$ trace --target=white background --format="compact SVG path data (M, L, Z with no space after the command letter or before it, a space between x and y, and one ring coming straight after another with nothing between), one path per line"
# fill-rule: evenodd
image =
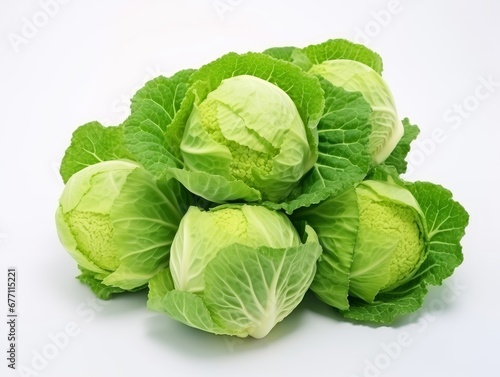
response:
M139 375L262 376L489 376L498 374L500 333L499 300L499 204L498 195L500 79L500 2L491 0L461 1L252 1L248 0L146 1L117 0L105 1L61 0L50 8L40 5L50 0L32 1L2 0L0 7L0 268L0 375L20 375L7 369L6 285L8 265L18 269L18 369L21 365L40 376L135 376ZM94 119L113 126L127 118L129 97L149 79L161 74L168 76L183 68L195 68L227 52L259 51L272 46L289 45L304 46L343 36L364 43L382 55L385 65L384 76L393 90L401 117L407 116L423 130L410 155L411 169L406 178L432 181L450 188L472 216L463 241L465 260L445 286L431 290L423 309L392 327L373 327L342 321L338 315L309 295L294 313L262 340L219 337L182 326L166 317L145 310L145 293L122 296L105 303L95 301L89 290L75 279L77 267L58 242L53 217L63 185L57 170L74 128Z

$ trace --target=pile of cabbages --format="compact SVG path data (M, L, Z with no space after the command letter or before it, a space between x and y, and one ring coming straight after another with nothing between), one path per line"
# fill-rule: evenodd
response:
M105 127L94 121L76 129L59 169L66 184L55 216L61 244L76 261L81 274L77 277L102 299L123 292L149 289L147 306L189 326L217 334L262 338L295 309L309 289L322 301L352 320L386 324L421 307L429 285L440 285L463 260L460 243L469 215L444 187L426 182L408 182L400 177L407 169L406 157L420 130L407 119L400 120L391 91L383 78L380 56L362 45L339 39L303 48L287 47L272 48L260 53L228 54L197 69L182 70L169 78L161 76L146 83L132 98L130 116L119 126Z

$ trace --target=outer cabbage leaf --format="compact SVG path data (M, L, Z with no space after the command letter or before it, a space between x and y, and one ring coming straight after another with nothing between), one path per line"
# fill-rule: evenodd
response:
M404 133L402 137L398 143L395 148L383 164L389 166L394 166L399 174L405 173L407 169L407 161L405 160L410 150L410 144L416 139L420 132L418 126L411 124L408 118L404 118L402 122L404 129Z
M344 39L335 39L333 40L329 40L323 43L308 46L303 49L304 52L313 64L319 64L325 61L340 59L346 59L356 61L364 64L370 67L381 75L383 68L382 58L376 53L361 44L357 44Z
M168 167L178 167L183 165L177 156L170 152L179 147L171 144L177 141L168 139L166 132L180 108L189 86L188 82L194 70L183 70L168 78L160 76L150 81L133 96L131 104L131 114L123 125L126 145L135 158L139 162L157 178L163 177Z
M258 202L261 198L260 192L248 186L242 182L229 180L223 176L215 175L200 171L198 172L186 172L185 170L176 168L169 168L169 174L183 184L184 186L189 188L192 193L201 197L205 197L216 203L223 203L236 200L248 202Z
M214 321L220 326L233 332L240 331L242 336L249 335L256 338L263 338L278 323L284 319L301 301L312 281L316 268L316 262L321 253L321 247L315 243L307 243L302 246L284 249L274 249L263 247L255 249L235 244L220 252L217 256L207 267L205 274L206 285L205 294L205 301L208 308L213 314Z
M294 63L294 56L297 52L298 50L300 53L300 49L296 47L292 46L286 46L282 47L275 47L267 49L262 52L276 59L283 60L293 63Z
M274 47L266 50L263 52L278 59L286 60L293 63L305 70L309 70L313 64L319 64L327 60L344 59L354 60L369 66L380 74L382 72L383 66L380 56L363 45L354 43L344 39L333 39L319 44L311 45L301 49L294 47Z
M385 285L388 280L390 263L393 251L397 245L398 239L392 238L384 233L375 231L367 227L360 225L358 232L358 236L351 266L349 288L349 294L362 299L367 302L373 302L374 298L380 292L380 287Z
M290 47L277 47L268 49L263 52L277 59L284 60L292 63L298 66L305 71L307 71L312 67L312 63L308 56L304 52L303 50L298 48L289 46Z
M174 285L170 271L168 267L165 269L160 271L154 276L149 280L148 285L149 288L147 305L148 309L159 312L163 312L162 301L164 296L170 291L174 290Z
M77 128L73 134L70 146L66 150L60 166L60 173L65 184L73 174L88 166L104 161L122 159L133 159L132 154L124 147L123 127L104 127L98 122L91 122Z
M89 287L92 291L98 298L102 300L106 300L110 299L112 295L119 293L127 292L124 289L103 284L101 279L97 278L98 274L80 267L81 274L77 278L81 282ZM147 285L143 285L136 288L127 291L132 292L144 289Z
M194 293L174 290L174 285L169 268L161 271L152 278L149 283L149 292L147 306L151 310L167 314L172 318L191 327L217 334L228 334L228 332L218 328L212 319L210 314L202 298Z
M187 210L189 201L189 196L178 182L172 179L166 182L162 183L160 187L147 177L147 173L141 169L136 169L127 177L127 184L123 186L121 193L114 202L110 214L114 230L114 241L118 245L119 257L121 262L118 268L103 280L104 284L116 286L126 289L131 289L138 285L145 285L151 277L161 270L168 266L170 246L183 216Z
M293 213L292 219L296 221L304 221L312 227L316 232L323 250L323 254L317 265L317 271L310 289L324 302L339 309L346 309L350 306L348 301L349 283L349 276L353 258L353 252L355 245L359 222L358 208L356 204L356 195L352 188L338 195L333 196L317 205L300 209Z

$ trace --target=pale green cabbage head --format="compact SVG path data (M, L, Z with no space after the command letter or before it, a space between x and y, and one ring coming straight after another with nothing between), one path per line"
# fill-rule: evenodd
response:
M283 200L296 185L301 178L314 164L317 157L316 146L309 143L304 123L292 99L279 87L258 77L247 75L241 75L226 79L200 103L194 105L186 126L180 147L186 169L196 172L198 171L221 176L230 181L237 181L260 192L261 199L275 201Z
M161 190L152 175L139 165L129 161L116 160L103 162L89 166L75 173L68 181L59 200L59 206L56 213L56 225L61 242L70 255L74 258L85 276L81 280L85 282L93 281L92 289L97 285L109 286L129 290L144 286L155 273L168 265L169 248L184 212L183 197L178 184L171 180Z
M182 220L171 248L170 268L161 272L151 280L148 307L153 310L164 312L173 318L195 328L214 333L259 338L266 336L278 322L282 321L301 301L312 281L316 270L316 263L321 253L321 248L314 230L307 226L299 233L285 214L255 205L239 204L218 206L207 211L192 206Z
M401 184L389 181L365 180L356 187L345 191L341 195L334 196L317 205L302 209L293 214L294 221L304 220L315 229L324 251L321 259L318 263L318 269L311 288L323 301L342 310L348 310L352 304L350 298L355 297L369 303L375 302L380 294L394 291L414 278L417 271L428 256L429 234L424 214L413 194Z

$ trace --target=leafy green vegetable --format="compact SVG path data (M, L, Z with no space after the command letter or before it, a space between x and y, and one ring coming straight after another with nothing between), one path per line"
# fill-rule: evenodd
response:
M295 219L308 221L315 228L324 251L323 257L318 264L318 272L311 287L318 297L330 305L340 309L345 317L357 320L390 323L399 316L417 310L422 304L428 285L440 285L462 261L460 242L469 218L462 206L453 200L450 192L439 186L428 183L406 183L382 170L376 175L380 180L369 180L339 196L327 200L318 205L294 213Z
M164 312L173 318L193 327L209 332L245 337L249 335L258 338L265 336L299 304L310 285L316 269L316 262L322 251L312 228L307 227L307 242L303 244L297 231L286 216L261 206L239 205L223 205L206 212L192 206L182 220L172 245L169 269L161 272L151 280L148 307L153 310Z
M317 157L317 124L323 110L323 94L318 80L290 64L261 54L250 53L242 55L232 53L204 66L194 73L190 80L192 86L167 133L174 145L179 144L178 156L184 163L184 169L170 169L171 174L191 191L213 202L221 203L236 199L252 201L258 192L258 200L267 199L273 202L282 201L299 182L301 178L313 165ZM204 191L207 184L212 187L219 185L216 192ZM198 176L204 172L202 186L191 175ZM237 197L243 186L248 186L245 196Z
M105 286L129 290L144 287L154 274L168 265L169 248L181 219L186 209L188 197L178 183L172 180L159 186L148 172L135 163L118 160L103 162L87 167L75 174L69 179L60 199L60 204L56 214L56 225L61 242L68 252L77 262L83 272L80 280L92 287L94 291L104 292L100 296L108 296L108 292L102 290L102 286L96 286L96 280ZM110 288L112 293L117 291Z

